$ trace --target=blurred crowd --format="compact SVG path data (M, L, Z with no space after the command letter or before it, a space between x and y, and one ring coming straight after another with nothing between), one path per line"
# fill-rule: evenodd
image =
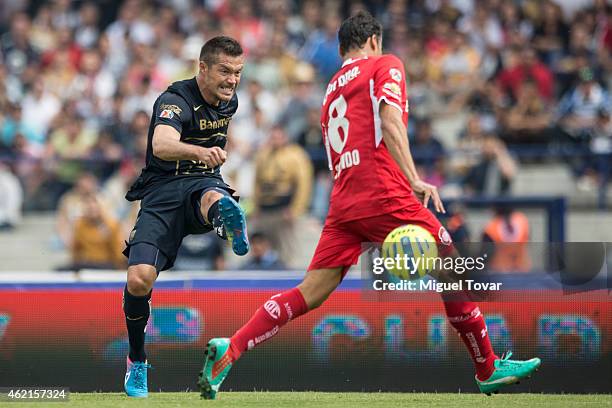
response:
M293 225L306 214L320 220L325 217L331 182L320 131L319 112L324 86L341 64L336 33L342 19L360 9L368 9L384 24L384 50L403 59L409 79L410 118L408 135L418 168L424 178L455 196L508 194L521 161L574 157L567 161L584 188L607 182L611 169L612 127L609 91L612 80L612 7L604 0L386 0L357 1L281 0L111 0L89 1L55 0L13 0L0 5L0 228L10 228L19 222L20 210L58 210L58 238L66 248L73 248L77 221L96 201L106 231L114 231L116 222L123 230L118 236L125 237L137 212L122 196L144 163L148 127L154 99L172 82L195 75L201 45L214 35L225 34L239 39L248 55L239 92L240 107L230 127L228 142L229 158L222 171L239 192L259 231L260 247L280 250L282 263L292 251L282 226ZM220 262L213 247L210 251L213 266ZM210 247L194 240L195 251Z

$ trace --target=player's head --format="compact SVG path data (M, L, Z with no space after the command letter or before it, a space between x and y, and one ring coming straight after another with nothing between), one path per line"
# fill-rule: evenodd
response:
M229 101L232 97L240 81L241 72L244 64L243 50L240 44L232 38L225 36L218 36L211 39L204 44L201 50L199 60L199 69L200 85L204 88L202 90L205 96L212 99L213 105L223 101Z
M344 57L353 52L357 52L366 56L382 54L382 25L369 13L365 11L359 11L359 12L343 21L338 32L339 46L340 55Z

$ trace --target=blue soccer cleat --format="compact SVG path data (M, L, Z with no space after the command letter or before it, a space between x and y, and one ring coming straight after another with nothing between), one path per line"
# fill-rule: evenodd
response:
M124 388L126 393L129 397L144 398L148 397L147 373L147 369L151 367L150 365L145 362L132 362L127 356L127 366L124 384Z
M249 250L249 245L246 226L246 222L243 210L234 199L228 196L224 196L219 201L219 213L227 236L232 245L233 252L238 255L245 255Z

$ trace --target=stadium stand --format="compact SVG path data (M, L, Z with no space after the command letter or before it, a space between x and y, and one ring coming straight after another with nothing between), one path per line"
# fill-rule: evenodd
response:
M142 166L150 110L157 95L173 81L193 75L201 44L220 32L238 38L249 55L239 93L241 107L230 127L229 157L224 175L241 190L244 207L251 209L257 154L266 146L271 127L281 124L291 139L305 149L315 169L310 207L300 239L306 243L292 266L304 268L320 227L316 222L324 217L330 182L325 171L325 156L317 128L317 117L324 85L339 65L335 32L343 16L365 7L384 22L385 49L403 58L410 79L409 92L411 115L408 136L416 147L419 124L427 122L437 142L420 145L414 155L429 180L439 185L444 197L457 199L489 194L518 197L541 196L565 196L569 210L567 240L588 238L588 225L580 227L580 219L608 220L612 193L607 187L612 169L612 129L610 100L612 32L610 4L600 0L575 3L569 0L479 1L422 1L402 0L352 2L305 0L146 1L142 0L70 1L18 0L0 3L0 161L19 179L23 193L12 202L23 201L24 218L13 217L14 230L0 232L0 257L12 259L15 239L34 249L48 261L4 262L0 269L53 268L66 257L66 248L50 237L57 235L49 221L62 196L73 187L85 169L100 180L100 191L127 232L135 212L119 198ZM477 220L471 228L481 228L485 220Z

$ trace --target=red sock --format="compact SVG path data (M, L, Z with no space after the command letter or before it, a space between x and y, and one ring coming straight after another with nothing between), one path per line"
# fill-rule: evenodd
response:
M273 296L268 300L257 310L249 321L232 336L231 340L230 351L234 362L238 359L243 352L252 348L277 334L280 328L289 321L298 317L307 312L308 308L303 296L298 288L294 288Z
M449 321L458 333L470 353L475 366L478 379L483 380L488 379L494 370L494 361L498 358L494 353L487 330L484 318L476 304L470 301L445 301L444 304Z

